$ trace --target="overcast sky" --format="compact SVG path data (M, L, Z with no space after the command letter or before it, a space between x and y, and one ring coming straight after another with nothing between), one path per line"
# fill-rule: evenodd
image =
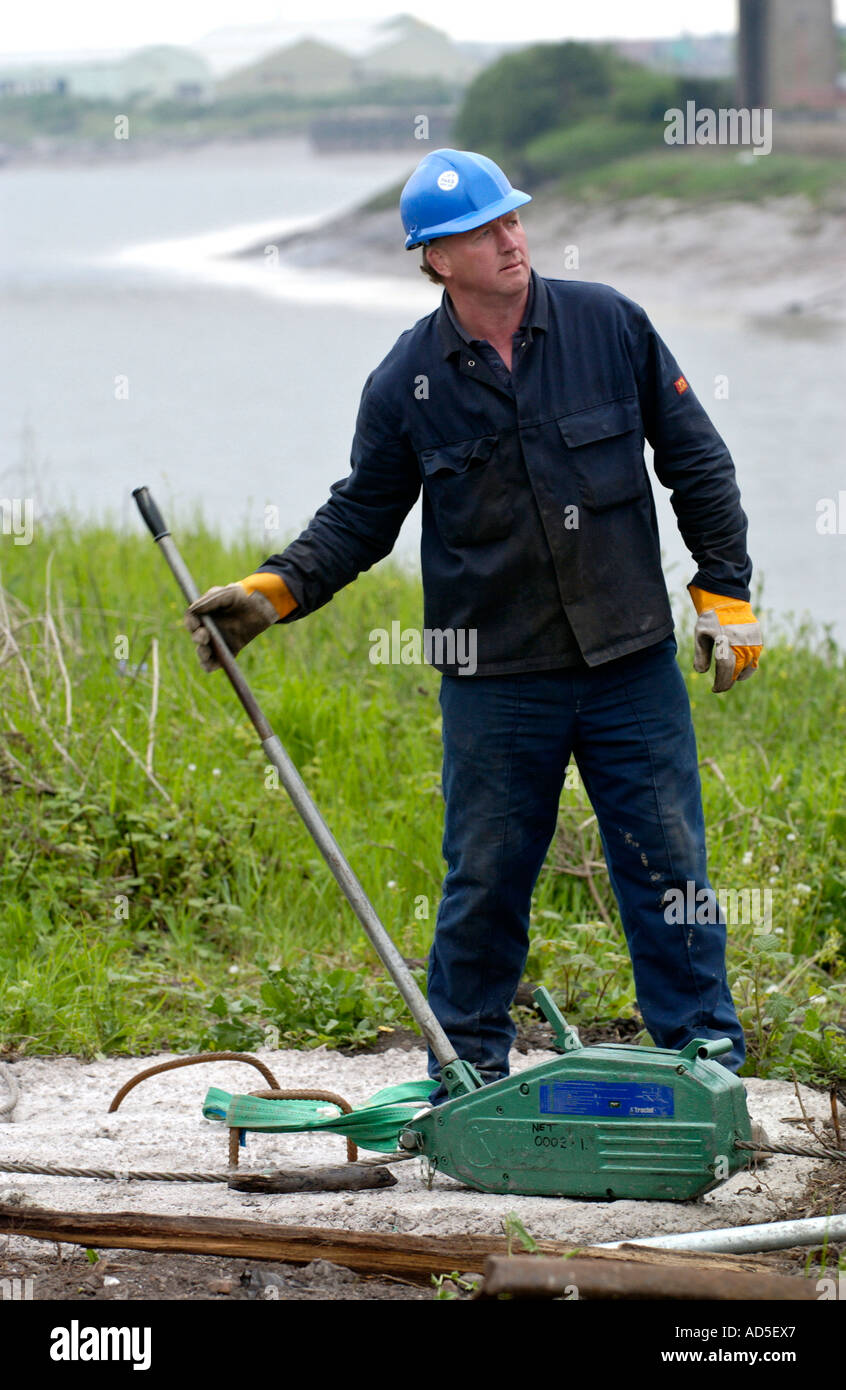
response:
M303 28L324 22L385 19L405 9L450 33L453 38L501 41L529 41L535 39L672 36L684 32L703 34L734 29L737 18L737 0L606 0L527 0L507 5L498 0L424 0L360 0L290 0L286 5L273 0L142 0L31 0L25 4L5 4L0 51L11 53L125 48L150 43L188 44L219 27L280 22L289 27L301 19ZM846 22L846 0L835 0L835 17L840 24Z

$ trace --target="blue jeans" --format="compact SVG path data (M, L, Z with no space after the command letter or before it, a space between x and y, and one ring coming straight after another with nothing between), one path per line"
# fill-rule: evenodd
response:
M639 1010L656 1047L681 1048L693 1037L730 1037L734 1048L717 1059L734 1072L745 1060L745 1041L727 983L725 964L726 925L707 877L705 836L696 745L686 688L677 661L673 635L653 646L596 668L486 677L442 676L440 699L443 717L443 787L446 805L443 852L448 866L429 961L427 997L459 1057L474 1064L488 1082L509 1075L509 1051L516 1032L509 1013L527 958L531 894L553 836L567 764L573 755L598 821L605 858L631 956ZM676 911L667 911L664 894L676 888ZM438 1063L430 1051L429 1075L438 1078ZM446 1097L442 1087L432 1094L436 1101Z

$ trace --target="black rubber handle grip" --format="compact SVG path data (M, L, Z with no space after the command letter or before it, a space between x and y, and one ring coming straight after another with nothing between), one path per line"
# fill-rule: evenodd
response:
M133 490L133 494L142 517L156 541L170 534L161 514L147 487L140 487Z

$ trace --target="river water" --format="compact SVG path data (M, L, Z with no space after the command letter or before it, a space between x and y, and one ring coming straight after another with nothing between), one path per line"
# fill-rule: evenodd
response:
M303 525L348 467L349 448L361 384L404 328L438 303L438 293L410 265L408 281L359 276L351 245L348 271L298 270L230 258L226 253L353 205L408 172L408 154L314 156L303 141L223 147L76 167L10 166L0 171L3 362L0 378L0 498L34 497L36 518L67 509L136 527L132 488L147 483L176 524L199 512L221 533L245 532L255 538L257 563ZM750 547L765 606L778 615L809 613L846 645L846 428L843 329L805 319L770 324L688 314L670 298L652 316L732 449L750 522ZM693 571L663 489L655 487L671 591L680 594ZM395 552L414 564L420 535L417 508L404 527ZM820 532L820 508L827 497L838 505L839 534ZM728 378L728 400L701 389L721 374ZM198 574L201 585L232 577Z

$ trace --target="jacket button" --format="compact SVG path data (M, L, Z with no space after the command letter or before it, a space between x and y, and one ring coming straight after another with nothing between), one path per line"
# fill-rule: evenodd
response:
M475 366L475 360L473 359L468 359L467 364L470 368Z

